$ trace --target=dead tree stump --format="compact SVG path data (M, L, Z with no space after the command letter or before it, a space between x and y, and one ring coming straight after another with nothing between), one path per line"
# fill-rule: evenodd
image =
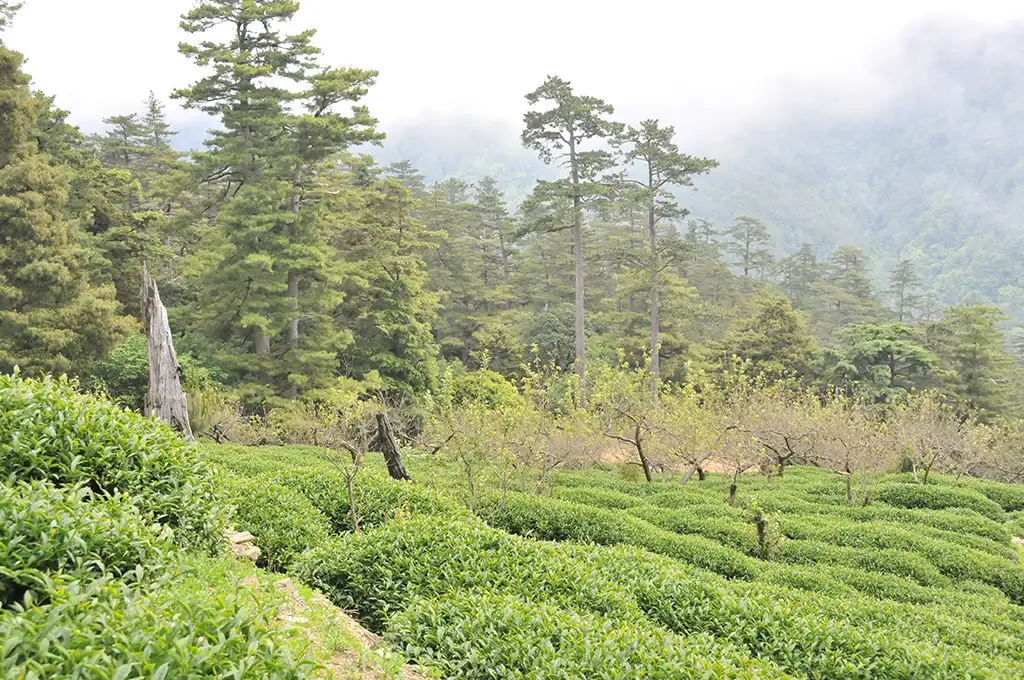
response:
M149 389L146 402L145 415L154 416L167 423L175 430L183 434L187 440L194 441L188 414L186 397L181 384L181 368L176 357L166 309L161 300L156 282L149 277L147 265L143 264L142 275L142 299L148 339L149 375Z
M411 477L406 470L402 461L399 446L391 422L386 412L381 412L376 415L378 428L375 444L375 448L379 449L384 455L389 474L394 479L412 481Z

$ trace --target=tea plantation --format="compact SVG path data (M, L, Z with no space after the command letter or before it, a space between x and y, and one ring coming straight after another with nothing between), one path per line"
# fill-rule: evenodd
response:
M1024 489L974 479L933 477L926 486L898 473L868 479L869 504L848 505L845 481L834 473L810 467L789 467L783 477L742 476L734 505L728 502L730 480L713 475L687 483L637 483L616 472L593 470L554 473L542 495L518 493L493 481L471 496L454 468L427 453L406 456L416 483L391 481L376 459L349 484L337 455L311 447L249 447L184 443L164 427L75 390L64 381L0 377L0 653L3 675L14 678L324 678L340 643L302 631L316 620L281 625L281 599L273 587L246 588L243 581L289 577L322 593L433 676L445 678L930 679L1024 679L1024 565L1011 537L1024 534ZM253 533L262 552L256 570L224 555L223 532L228 526Z

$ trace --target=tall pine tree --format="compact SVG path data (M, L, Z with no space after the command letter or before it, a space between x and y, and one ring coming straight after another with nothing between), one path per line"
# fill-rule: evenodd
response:
M613 167L615 158L608 152L600 149L586 149L587 145L610 137L620 131L622 127L606 118L614 113L614 108L598 98L576 94L568 81L550 75L541 86L525 97L532 107L542 103L550 108L526 112L524 118L523 145L536 151L545 163L559 162L568 176L555 182L539 182L539 187L551 195L566 199L571 203L575 280L575 316L574 323L576 368L581 382L580 397L581 405L586 401L583 385L585 377L585 275L583 205L586 198L603 192L599 180L601 173Z

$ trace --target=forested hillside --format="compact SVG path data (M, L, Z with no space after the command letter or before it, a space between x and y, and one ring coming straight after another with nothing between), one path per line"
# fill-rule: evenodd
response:
M805 106L750 126L715 153L722 166L699 182L699 192L680 195L693 214L726 228L738 214L761 216L771 231L777 254L794 253L803 242L811 244L820 257L839 245L857 245L873 258L872 275L879 288L887 285L885 272L901 258L914 259L924 284L945 305L976 297L998 304L1019 325L1024 318L1024 235L1024 57L1018 47L1024 36L1024 26L1013 26L994 36L953 31L948 24L924 24L905 37L905 53L884 63L894 91L890 100L854 114ZM381 153L387 159L410 158L431 180L454 176L469 180L489 172L517 201L528 193L520 179L524 172L544 173L544 168L510 140L479 145L476 138L501 133L501 128L464 119L447 127L404 126L390 131L390 138Z

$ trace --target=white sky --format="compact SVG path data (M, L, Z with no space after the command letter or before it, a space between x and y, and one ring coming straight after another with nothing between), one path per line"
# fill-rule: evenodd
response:
M901 58L898 37L911 25L932 19L971 32L994 30L1024 17L1022 0L863 0L859 2L784 0L638 0L611 3L604 0L379 0L375 2L304 0L293 29L316 27L326 63L379 69L381 78L367 101L385 131L412 120L467 115L484 117L517 127L526 106L523 96L551 73L572 80L578 92L600 96L616 106L621 120L655 117L675 124L686 136L717 137L741 129L752 121L785 110L796 99L856 112L881 100L892 87L886 75ZM72 111L72 120L92 132L104 116L135 110L151 88L162 98L195 78L195 68L175 50L184 35L177 27L178 16L193 4L192 0L29 0L3 39L27 55L36 86L58 97L58 104ZM181 126L198 114L184 114L171 105L171 115Z

